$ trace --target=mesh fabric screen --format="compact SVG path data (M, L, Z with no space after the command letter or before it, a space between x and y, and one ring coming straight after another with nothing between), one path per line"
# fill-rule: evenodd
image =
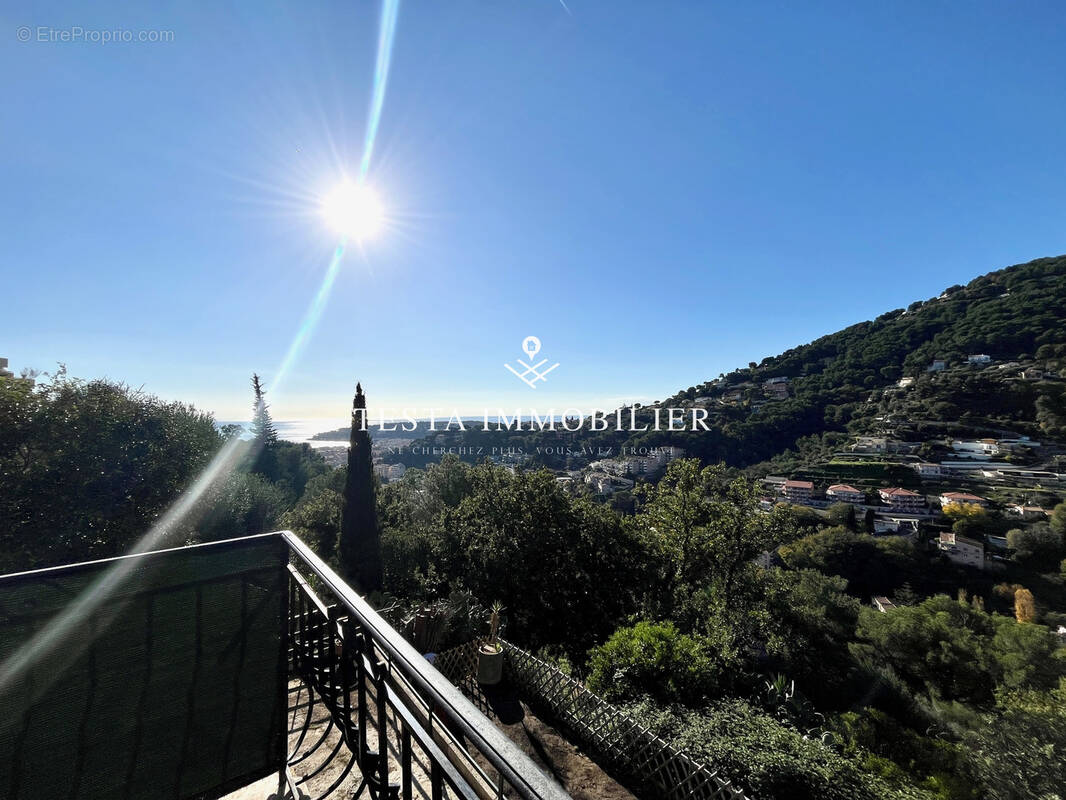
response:
M281 536L271 535L0 578L0 665L42 630L55 630L54 618L113 568L129 572L97 611L84 618L0 692L0 798L24 800L47 798L140 799L213 797L279 769L284 757L285 664L282 645L287 553Z

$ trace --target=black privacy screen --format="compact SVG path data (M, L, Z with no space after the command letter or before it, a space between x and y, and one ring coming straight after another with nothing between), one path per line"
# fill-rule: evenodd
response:
M0 799L39 800L46 798L121 798L125 800L212 798L280 769L284 756L285 665L282 636L285 610L286 551L280 535L268 535L0 578ZM91 613L76 615L65 629L56 617L79 604L89 588L111 580L123 576ZM24 655L41 642L40 655L23 668Z

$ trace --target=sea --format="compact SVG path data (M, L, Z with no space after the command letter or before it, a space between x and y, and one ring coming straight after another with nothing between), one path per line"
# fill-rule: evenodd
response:
M275 420L274 425L279 439L297 443L306 443L314 448L331 447L347 447L347 440L312 440L312 436L318 433L326 432L346 427L350 424L350 420L342 417L337 419L317 419ZM231 420L220 420L215 423L220 428L229 424L236 424L242 426L245 431L249 430L250 422L246 420L235 421Z

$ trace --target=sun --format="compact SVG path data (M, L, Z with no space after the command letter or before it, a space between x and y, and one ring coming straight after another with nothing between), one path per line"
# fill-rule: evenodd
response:
M325 196L321 205L321 211L329 227L338 234L360 241L373 237L382 228L384 221L384 210L375 192L369 186L346 179Z

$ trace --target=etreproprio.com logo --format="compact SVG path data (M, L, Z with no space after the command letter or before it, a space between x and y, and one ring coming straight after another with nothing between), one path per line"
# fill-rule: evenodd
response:
M175 35L174 30L150 29L135 30L120 28L88 28L76 25L62 27L58 26L39 25L31 26L24 25L16 28L16 38L19 42L30 43L79 43L102 44L155 43L168 43L174 41Z

